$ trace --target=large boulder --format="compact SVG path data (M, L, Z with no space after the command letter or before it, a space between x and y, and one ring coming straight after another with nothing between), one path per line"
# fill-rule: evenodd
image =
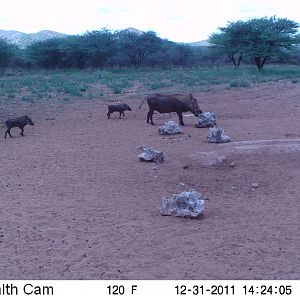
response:
M181 129L179 125L176 122L172 121L168 121L162 126L158 128L158 130L159 134L164 135L180 134L181 133Z
M230 140L229 136L226 135L223 128L218 127L214 127L209 129L208 141L212 143L225 143L230 142Z
M142 146L137 149L144 151L142 153L138 155L138 158L141 160L139 161L152 162L158 163L156 162L162 163L164 160L163 152L158 150L156 150L150 147L142 147Z
M204 209L204 200L199 192L193 190L185 191L179 194L175 194L170 198L165 197L161 198L160 207L160 211L162 215L166 215L182 217L197 218L201 214Z
M216 125L216 117L214 113L208 112L204 112L198 115L198 124L197 122L196 127L201 128L205 128L212 127Z

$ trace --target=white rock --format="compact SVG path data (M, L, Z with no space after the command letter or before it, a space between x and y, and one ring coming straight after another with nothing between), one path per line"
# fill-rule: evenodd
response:
M181 133L181 129L179 125L176 122L172 121L168 121L162 126L158 128L158 130L159 134L164 135L179 134Z
M230 163L229 166L233 168L237 166L235 165L238 164L234 161Z
M229 136L226 135L223 128L218 127L214 127L209 129L208 141L212 143L225 143L230 142L230 140Z
M216 117L214 113L208 112L204 112L198 115L198 122L195 127L202 128L212 127L216 125Z
M172 216L185 217L196 218L203 212L204 208L204 200L199 192L192 190L188 191L185 191L179 194L175 194L170 198L165 197L161 198L160 207L160 211L162 215L168 215Z
M156 150L150 147L140 147L137 149L144 151L137 157L141 160L139 161L152 162L158 162L162 163L164 160L163 152L158 150Z

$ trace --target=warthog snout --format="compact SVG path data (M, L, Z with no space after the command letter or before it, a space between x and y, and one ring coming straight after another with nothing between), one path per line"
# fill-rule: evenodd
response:
M202 112L202 110L198 105L197 99L194 98L190 106L191 111L197 118Z
M28 125L34 125L33 121L29 118L27 122Z
M202 114L203 110L202 112L202 109L197 110L199 111L195 111L197 112L193 114L197 117L201 114Z

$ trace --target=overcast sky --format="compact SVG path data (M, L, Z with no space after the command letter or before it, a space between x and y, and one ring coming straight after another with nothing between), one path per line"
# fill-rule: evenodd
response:
M0 29L7 30L14 30L31 33L43 30L52 30L69 34L81 34L87 31L98 30L105 27L114 31L131 27L144 31L155 31L159 37L178 42L193 42L207 39L210 34L216 31L218 27L226 25L228 21L245 20L257 17L274 16L290 19L300 23L300 0L174 0L48 0L2 0L0 11Z

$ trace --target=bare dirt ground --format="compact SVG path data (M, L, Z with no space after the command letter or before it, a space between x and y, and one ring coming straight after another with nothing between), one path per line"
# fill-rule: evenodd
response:
M195 128L196 120L193 116L183 117L186 125L183 129L184 134L173 137L158 136L158 126L171 119L177 121L177 115L154 114L155 127L146 123L147 103L139 111L137 108L142 99L133 95L127 96L126 102L133 108L133 112L125 112L127 118L119 120L116 112L109 121L106 117L106 105L99 102L52 103L0 106L0 114L5 116L12 112L19 114L28 113L37 124L25 127L25 137L19 136L19 129L11 130L15 138L0 139L0 174L1 204L0 215L0 279L300 279L299 225L300 197L300 85L284 81L240 89L216 89L210 92L194 94L205 111L216 112L218 123L231 138L232 142L227 144L209 144L206 139L209 129ZM191 189L199 191L205 197L205 211L201 218L195 219L162 216L158 210L161 197ZM139 145L150 146L163 151L166 159L163 164L138 162ZM250 187L254 183L259 187Z

